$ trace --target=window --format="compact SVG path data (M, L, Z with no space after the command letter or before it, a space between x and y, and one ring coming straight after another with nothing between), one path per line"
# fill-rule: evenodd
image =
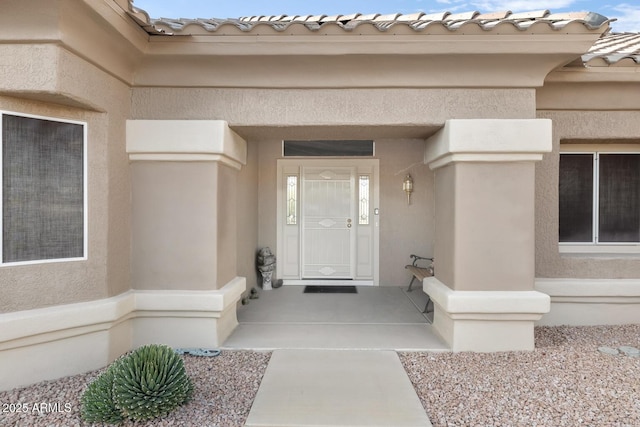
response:
M64 260L86 259L86 123L57 120L0 111L0 133L2 172L1 178L2 204L2 244L0 248L2 264L45 262Z
M370 179L368 175L360 175L359 178L359 225L369 225L369 204L370 196L369 185Z
M307 141L283 141L283 157L370 157L374 155L374 141L368 140L320 140L316 141L311 140Z
M606 152L574 152L560 154L559 194L559 235L561 243L598 244L640 244L640 153Z
M286 225L297 225L297 189L298 179L297 175L289 175L286 177L287 181L286 220Z

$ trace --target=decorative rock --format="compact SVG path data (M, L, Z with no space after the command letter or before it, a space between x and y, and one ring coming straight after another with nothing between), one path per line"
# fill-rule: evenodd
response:
M640 357L640 351L638 348L627 346L621 346L623 347L619 347L620 352L621 352L628 356L635 357Z
M604 347L604 346L598 348L598 351L604 354L613 355L618 355L619 353L618 349L613 348L609 347Z

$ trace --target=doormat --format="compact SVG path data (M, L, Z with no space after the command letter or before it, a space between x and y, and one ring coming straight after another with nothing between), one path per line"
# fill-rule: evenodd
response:
M357 293L357 288L354 286L311 286L307 285L304 289L303 293L343 293L341 294L348 293Z

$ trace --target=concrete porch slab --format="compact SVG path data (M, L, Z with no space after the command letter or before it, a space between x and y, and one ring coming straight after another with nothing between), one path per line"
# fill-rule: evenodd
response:
M432 325L426 324L307 324L294 323L268 324L245 324L241 323L221 347L225 349L246 349L259 350L292 349L360 350L434 351L450 351L449 347L435 332Z
M393 426L397 427L412 426L432 426L396 353L392 351L310 350L276 350L272 356L245 425L250 426L299 426Z

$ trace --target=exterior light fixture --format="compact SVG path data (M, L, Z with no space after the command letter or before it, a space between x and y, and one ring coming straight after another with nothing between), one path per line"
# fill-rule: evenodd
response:
M411 194L413 191L413 180L410 174L409 175L408 173L403 182L403 191L406 193L407 197L407 202L409 206L411 203Z

